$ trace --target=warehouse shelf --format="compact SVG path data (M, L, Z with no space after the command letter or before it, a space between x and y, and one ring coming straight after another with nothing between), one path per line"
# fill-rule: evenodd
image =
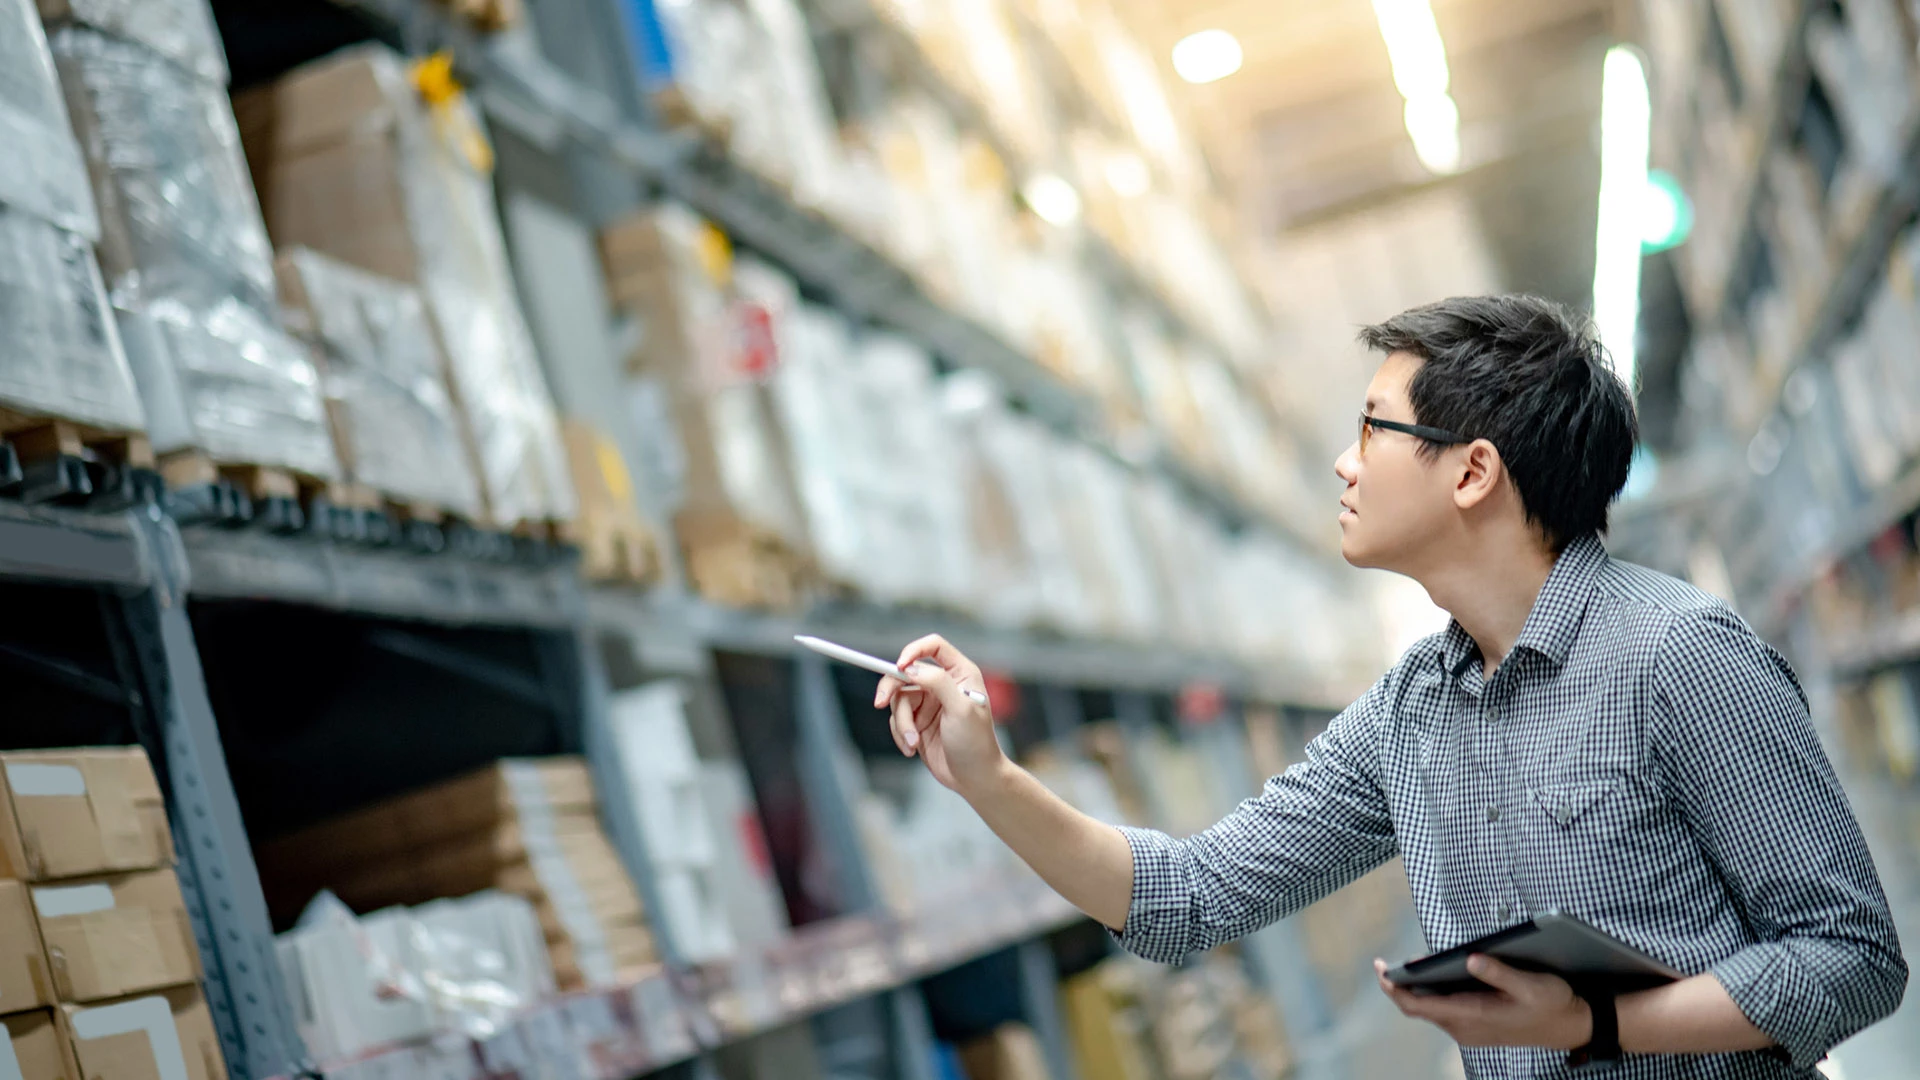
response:
M1908 611L1875 622L1853 636L1839 640L1827 649L1827 660L1833 671L1844 676L1865 674L1920 658L1920 611Z
M1877 536L1920 507L1920 465L1909 468L1865 506L1848 515L1840 531L1823 543L1812 556L1802 561L1796 571L1779 582L1759 610L1764 626L1777 628L1785 625L1805 592L1836 562L1863 548Z
M572 560L555 557L545 566L493 563L450 553L422 554L367 548L297 536L199 526L182 529L192 596L203 599L284 601L368 614L449 622L557 628L570 625L581 587Z
M804 928L780 946L696 970L658 971L628 986L571 995L526 1009L485 1039L460 1037L384 1050L347 1062L323 1065L317 1072L330 1080L381 1080L431 1076L451 1080L512 1073L576 1080L620 1080L677 1064L697 1055L860 999L902 987L922 978L1076 923L1085 917L1033 878L1020 878L983 889L940 909L905 918L850 917Z
M1357 690L1278 662L1258 668L1221 657L1166 647L1068 638L1027 631L989 628L949 614L854 607L828 607L803 616L724 609L687 596L643 596L597 589L589 597L589 614L598 626L631 634L643 651L666 657L678 656L689 636L710 648L764 655L799 655L795 634L815 635L881 656L891 656L910 641L938 629L984 668L1026 681L1112 689L1173 692L1194 684L1212 685L1237 698L1312 708L1349 700Z
M1762 98L1754 112L1753 153L1741 163L1736 206L1737 231L1720 274L1696 285L1695 316L1710 325L1732 316L1733 284L1755 252L1761 234L1760 214L1766 182L1767 161L1791 131L1798 107L1806 95L1812 71L1806 45L1806 31L1818 6L1810 0L1790 0L1791 9L1780 55L1761 87ZM1695 53L1705 54L1708 35L1703 32Z
M0 500L0 577L137 589L150 585L155 574L151 543L128 512L109 514Z

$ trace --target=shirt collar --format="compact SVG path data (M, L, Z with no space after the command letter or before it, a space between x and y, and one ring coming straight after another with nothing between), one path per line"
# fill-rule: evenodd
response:
M1514 648L1534 651L1556 666L1563 663L1579 631L1598 574L1609 558L1599 535L1590 533L1569 543L1561 553L1537 597ZM1477 644L1456 620L1451 620L1446 632L1445 654L1449 671L1457 678L1477 654Z

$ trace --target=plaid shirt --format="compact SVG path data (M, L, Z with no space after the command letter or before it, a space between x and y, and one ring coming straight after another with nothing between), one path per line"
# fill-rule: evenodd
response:
M1458 624L1420 643L1307 747L1307 756L1213 828L1185 839L1125 828L1135 864L1130 913L1118 940L1136 954L1170 964L1287 916L1401 854L1429 947L1451 948L1553 907L1572 913L1686 973L1713 972L1747 1017L1786 1051L1689 1057L1628 1055L1611 1074L1623 1078L1744 1078L1801 1076L1837 1042L1895 1010L1907 979L1891 916L1863 837L1809 720L1806 699L1787 663L1719 601L1674 579L1609 558L1597 536L1571 543L1550 574L1511 654L1488 680L1476 644ZM1485 1078L1565 1077L1564 1052L1533 1048L1464 1050L1469 1074Z

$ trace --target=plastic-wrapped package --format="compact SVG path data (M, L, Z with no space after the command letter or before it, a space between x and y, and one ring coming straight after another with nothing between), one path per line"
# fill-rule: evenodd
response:
M337 52L235 102L270 230L278 245L305 245L373 272L418 286L424 296L449 364L449 378L493 523L500 525L573 517L576 505L557 416L511 276L490 179L491 149L472 103L457 95L428 106L416 91L401 56L375 45Z
M225 54L212 12L206 0L38 0L40 14L49 25L69 22L91 27L136 43L164 57L198 79L223 86L229 77Z
M222 462L282 467L319 478L332 478L337 470L314 369L305 350L278 326L269 244L240 154L233 116L220 86L203 84L145 47L70 26L53 35L52 48L101 211L100 257L131 367L142 393L156 452L197 449Z
M482 514L479 488L463 446L457 418L445 381L443 360L420 292L409 285L366 272L306 248L294 248L281 255L278 278L290 329L318 346L320 378L344 476L398 501L425 503L475 521Z
M25 414L58 416L110 430L140 430L146 421L89 244L82 238L8 206L0 205L0 404Z
M8 150L0 165L0 204L24 210L68 231L93 239L98 236L98 222L86 177L86 167L72 133L45 36L29 0L0 0L0 145Z
M235 298L222 298L202 307L167 299L152 299L135 308L115 309L130 365L147 411L148 429L155 451L162 454L191 450L203 452L217 462L278 467L321 479L334 479L338 468L316 373L307 351L268 316Z
M148 297L163 297L192 305L208 305L233 296L263 312L272 312L275 298L271 247L247 171L232 110L222 86L202 82L140 45L79 27L58 30L50 39L72 119L92 171L101 220L100 261L116 304L135 307Z

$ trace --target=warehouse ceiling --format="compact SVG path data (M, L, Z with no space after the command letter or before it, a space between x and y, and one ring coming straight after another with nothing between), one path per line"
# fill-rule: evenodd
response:
M1239 39L1246 57L1241 71L1215 83L1187 88L1203 147L1248 222L1257 222L1266 235L1373 205L1437 183L1459 183L1476 208L1507 287L1534 291L1584 308L1590 299L1599 168L1597 137L1604 50L1623 36L1619 0L1433 0L1432 7L1447 52L1453 96L1461 114L1462 170L1455 180L1438 180L1420 164L1403 124L1402 107L1371 0L1119 0L1125 14L1164 59L1176 40L1201 29L1222 28Z

